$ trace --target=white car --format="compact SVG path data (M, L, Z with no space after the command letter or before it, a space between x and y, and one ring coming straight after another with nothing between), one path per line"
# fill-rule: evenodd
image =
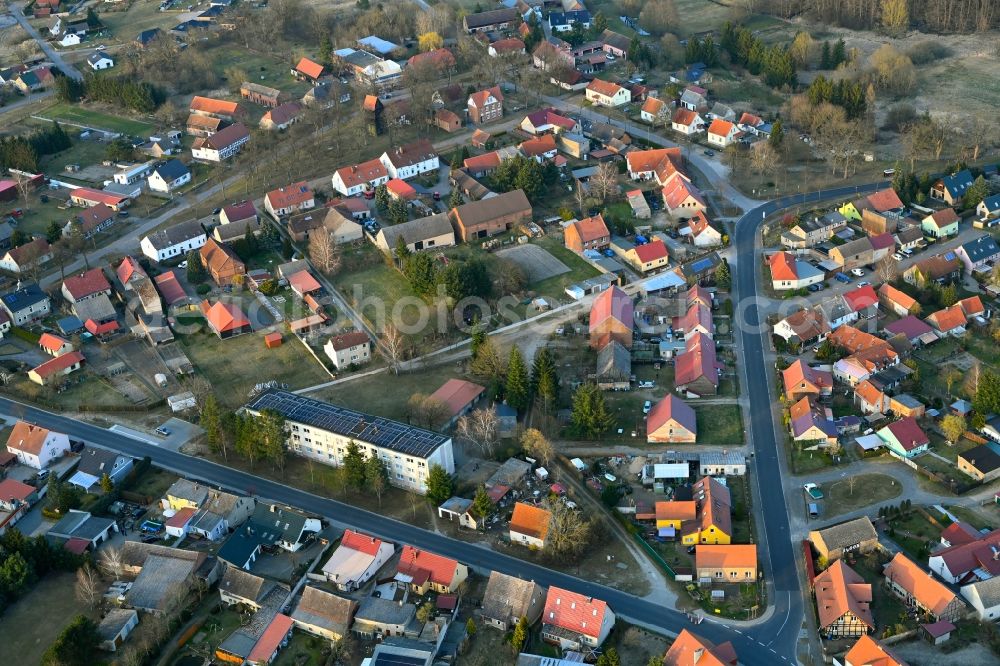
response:
M644 402L643 409L643 414L646 415L651 411L651 401L647 400Z
M859 268L855 268L850 270L851 274L857 277L861 277L865 275L865 273L863 269Z
M897 252L893 254L893 258L897 261L902 261L906 258L903 255Z
M655 388L655 382L651 381L640 381L638 385L639 389L648 389Z
M177 266L182 269L186 269L188 265L188 261L186 260L184 260Z
M872 284L868 281L863 281L858 283L858 287L864 287L869 286Z

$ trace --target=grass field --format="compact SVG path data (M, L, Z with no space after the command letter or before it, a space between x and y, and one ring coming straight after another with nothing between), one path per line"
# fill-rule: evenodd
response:
M707 445L726 445L737 446L744 443L744 435L741 412L738 405L706 405L700 406L692 402L697 418L697 443Z
M153 131L154 125L147 122L109 114L75 105L66 103L60 103L49 108L43 113L45 118L73 123L98 129L135 135L141 135Z
M273 380L288 384L291 390L327 381L331 378L307 352L299 341L287 336L284 344L274 349L266 349L262 335L253 333L222 341L208 331L180 337L185 352L195 366L215 387L219 399L229 407L237 407L244 403L255 383ZM247 374L246 368L253 368L253 374Z
M0 662L11 664L39 664L43 653L71 619L81 613L94 616L87 606L76 599L74 593L75 576L71 573L60 573L47 576L35 585L31 592L5 611L3 621L6 638L0 642Z
M350 408L367 411L376 411L378 415L406 422L406 402L415 393L431 394L451 378L466 378L460 369L450 364L422 369L415 373L405 373L395 376L388 371L348 382L308 394L313 397L332 402ZM478 381L473 377L467 377L472 381Z
M902 489L893 478L882 474L861 474L853 477L854 485L852 490L849 478L830 484L824 484L823 491L825 495L824 502L824 510L827 517L838 515L873 505L889 502L901 494Z
M571 269L570 271L529 285L530 290L543 297L566 299L565 288L572 284L588 278L597 276L599 271L573 252L565 248L562 237L554 235L549 235L533 241Z

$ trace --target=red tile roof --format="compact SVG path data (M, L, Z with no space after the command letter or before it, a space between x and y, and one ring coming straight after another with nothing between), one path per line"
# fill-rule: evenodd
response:
M190 111L200 111L205 113L232 116L239 112L239 103L200 96L195 96L192 100L190 106Z
M981 535L974 541L934 552L934 557L941 557L951 575L961 579L971 572L979 568L986 570L994 577L1000 575L1000 561L994 557L993 552L1000 547L1000 530L995 530L985 535Z
M635 252L640 261L644 264L667 258L668 254L667 248L661 239L655 239L648 243L641 245L635 246Z
M111 290L111 286L100 267L96 267L78 275L66 278L63 284L74 300L79 300L98 293Z
M478 91L473 93L469 96L469 100L475 107L480 109L486 105L491 94L498 102L503 102L504 97L498 85L490 88Z
M886 428L895 438L906 451L910 451L921 446L929 444L929 439L919 426L913 417L905 417L886 426Z
M905 309L908 311L916 304L916 300L900 290L886 283L879 287L878 294L880 297Z
M698 117L698 113L694 111L682 107L677 109L672 119L672 123L675 123L686 126L690 126Z
M979 296L977 295L960 300L957 304L960 306L966 317L971 317L982 314L985 310L984 306Z
M573 222L572 224L580 238L582 244L586 244L604 238L610 238L610 233L601 213L597 215Z
M295 273L287 278L289 285L293 291L301 295L307 294L319 290L323 287L308 270L302 270Z
M882 213L891 210L902 208L903 204L895 190L892 188L886 188L868 196L867 199L869 206L876 211Z
M339 351L370 342L369 336L362 331L355 331L331 337L329 341L333 349Z
M48 377L58 372L63 371L77 363L82 363L86 358L78 351L73 351L52 359L34 368L33 371L42 378Z
M836 560L830 567L815 578L814 584L820 627L825 628L833 624L847 613L851 613L874 630L874 622L870 606L872 599L872 586L841 560Z
M6 445L10 449L21 451L29 454L36 455L40 453L45 442L50 433L50 430L34 424L21 420L16 423L9 436Z
M738 662L732 643L728 642L716 646L712 643L684 629L673 642L664 657L663 666L735 666Z
M158 289L166 302L168 306L172 305L186 298L187 295L173 270L169 270L159 275L155 276L154 280Z
M927 317L927 321L938 330L944 334L966 324L967 320L964 312L962 308L958 303L948 308L943 309L933 313Z
M720 118L716 118L710 125L707 131L710 134L724 137L729 135L735 127L733 123L724 120Z
M265 630L251 651L246 660L250 663L269 663L273 654L277 651L290 632L294 621L284 614L278 613Z
M498 151L493 151L482 155L474 156L465 159L463 163L464 168L475 172L493 169L499 166L501 161Z
M115 214L113 210L104 203L99 203L88 208L76 216L81 225L81 229L85 232L89 232L104 223L113 218Z
M959 218L952 208L946 208L935 212L925 218L925 220L929 220L939 229L950 225L959 222Z
M249 321L237 305L221 301L217 301L209 306L209 301L205 300L201 304L202 311L207 321L216 332L221 333L239 329L250 325Z
M594 330L602 323L609 318L614 318L625 325L631 330L634 324L634 310L632 300L624 291L617 286L613 286L601 293L594 301L591 309L589 323L590 332Z
M189 507L184 507L178 511L165 522L166 526L173 528L181 528L187 525L194 516L196 512L196 509Z
M865 286L854 289L843 294L843 299L851 310L856 312L878 304L878 298L874 289L870 284Z
M715 344L710 337L699 331L687 340L685 352L675 358L675 386L685 386L704 377L717 387L719 383L717 359Z
M905 662L901 661L869 635L862 635L844 656L845 663L854 666L907 666Z
M456 63L455 57L448 48L439 48L412 56L407 62L407 67L418 67L422 65L430 65L440 69L454 67Z
M786 252L776 252L768 259L772 280L794 281L798 280L796 262L794 256Z
M303 56L297 64L295 69L302 74L316 80L322 76L324 69L323 65L315 62Z
M884 567L883 574L887 580L891 581L906 591L918 602L937 616L943 614L951 603L957 599L956 594L939 581L935 579L911 560L901 553L897 553L891 561Z
M529 139L521 143L519 148L523 155L527 157L534 157L543 155L557 150L557 148L554 136L550 134L545 135Z
M74 197L94 203L103 203L113 207L121 204L129 199L129 197L84 187L74 189L70 193L70 198Z
M341 540L340 547L347 548L353 550L372 556L376 555L383 542L380 539L347 529L344 533Z
M670 176L681 171L683 160L680 148L659 148L661 149L639 150L626 153L626 161L629 172L637 173L654 172L659 183L665 183Z
M519 502L514 507L509 527L511 532L515 532L544 541L547 535L552 513L540 507Z
M36 488L11 478L0 480L0 501L4 501L8 502L15 500L26 501L32 494L36 492Z
M350 188L358 186L380 178L384 178L388 176L386 168L378 158L373 159L354 166L344 167L336 171L346 187Z
M278 209L296 206L300 205L314 198L311 189L306 181L302 181L270 191L265 196L270 203L272 208Z
M685 178L678 177L673 179L665 185L662 193L665 204L669 211L676 209L686 202L689 198L694 200L704 207L706 203L699 190Z
M396 178L390 180L386 183L386 187L389 193L399 198L406 199L415 199L417 196L417 191L408 183L400 179Z
M647 418L647 432L651 434L670 421L674 421L691 433L695 433L697 429L697 423L695 411L676 395L669 394L653 406Z
M515 53L525 51L525 44L522 40L515 38L505 38L492 43L491 46L497 53Z
M542 619L543 623L555 626L577 634L588 636L598 636L600 632L608 607L606 602L553 586L548 591Z
M257 214L255 206L252 200L248 200L237 204L232 204L223 208L226 218L230 223L243 220L255 218Z
M144 270L136 259L130 256L126 256L116 269L116 274L119 281L122 285L126 285L131 280L134 275L146 275Z
M46 332L41 335L38 343L40 347L50 352L56 352L63 348L66 345L70 345L70 342L56 335Z
M87 331L96 336L101 336L118 330L119 326L118 322L115 320L99 323L92 319L88 319L84 325Z
M612 97L616 95L623 88L615 83L599 79L595 79L587 86L587 90L595 92L603 96Z
M430 398L438 400L446 406L449 415L453 417L458 415L469 405L479 398L486 391L485 387L468 381L455 378L451 378L431 395Z
M409 545L404 545L397 570L401 574L411 577L414 583L419 585L428 580L433 584L445 586L451 586L457 571L458 561L426 551L419 550Z
M526 118L533 127L537 128L546 125L553 125L570 131L576 125L575 121L562 115L552 108L548 108L529 114Z

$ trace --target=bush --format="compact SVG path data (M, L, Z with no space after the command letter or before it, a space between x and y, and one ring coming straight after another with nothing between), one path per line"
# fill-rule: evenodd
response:
M908 104L900 104L893 107L888 111L883 128L890 131L901 131L910 123L915 120L917 116L916 111L912 105Z
M953 54L952 50L947 46L935 40L925 40L918 43L909 49L906 54L914 65L918 66L926 64L946 58Z
M196 293L199 295L205 295L211 291L211 286L207 284L201 284L196 287Z

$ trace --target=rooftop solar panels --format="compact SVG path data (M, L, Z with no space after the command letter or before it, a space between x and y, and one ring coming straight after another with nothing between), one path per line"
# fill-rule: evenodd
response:
M700 272L707 269L711 267L713 262L707 258L705 259L701 259L691 264L691 270L694 272Z
M408 455L425 458L432 454L437 448L450 440L447 436L381 417L373 416L281 390L270 390L259 395L246 405L248 410L255 412L271 409L281 414L288 420L324 430L365 443L374 445Z

